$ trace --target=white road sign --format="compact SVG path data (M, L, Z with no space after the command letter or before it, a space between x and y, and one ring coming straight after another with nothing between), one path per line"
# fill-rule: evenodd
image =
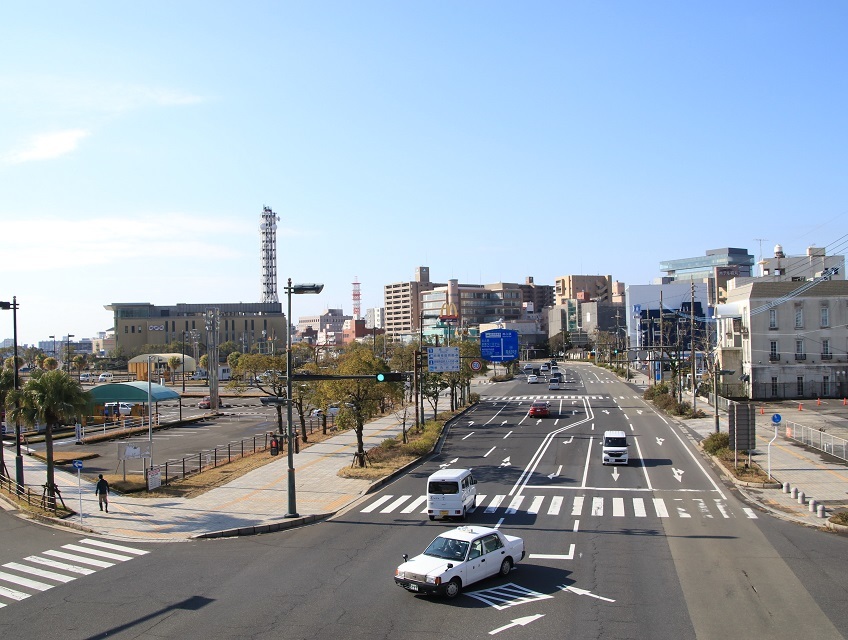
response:
M459 347L427 347L428 361L428 372L456 372L460 371L460 362Z

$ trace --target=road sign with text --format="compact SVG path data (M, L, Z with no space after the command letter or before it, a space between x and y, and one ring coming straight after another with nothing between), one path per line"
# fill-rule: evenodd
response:
M486 360L493 362L506 362L518 359L519 355L519 336L517 331L498 329L481 332L480 336L481 352L481 357Z

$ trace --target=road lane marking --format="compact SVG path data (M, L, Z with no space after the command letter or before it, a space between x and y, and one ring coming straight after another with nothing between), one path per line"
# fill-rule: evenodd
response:
M494 513L497 509L506 496L504 495L496 495L493 499L489 506L485 509L484 513Z
M559 515L563 499L561 496L554 496L551 501L548 511L548 515Z
M603 497L594 497L592 500L591 515L596 516L603 516Z
M757 519L758 517L752 508L743 507L743 510L746 514L749 519Z
M536 496L533 500L530 507L527 509L527 513L533 515L538 515L539 511L544 500L544 496Z
M394 495L384 495L378 499L366 508L361 511L365 513L369 513L373 511L384 503L391 499Z
M508 507L505 513L509 515L514 515L517 511L524 499L524 495L518 495L513 498Z
M485 453L483 457L488 457L491 453L497 449L497 447L493 447L486 453Z
M584 502L584 496L576 496L573 501L572 513L570 514L573 516L577 516L581 515L582 510Z
M646 517L646 510L643 498L633 498L633 502L634 512L635 517Z
M654 508L659 518L669 518L669 513L665 504L664 500L661 498L653 498Z
M625 515L624 508L624 498L612 498L613 506L613 517L622 517Z
M397 499L381 510L381 513L387 513L391 512L413 496L409 495L403 495Z
M417 507L426 502L427 497L424 495L417 498L401 511L401 513L410 513L414 511Z

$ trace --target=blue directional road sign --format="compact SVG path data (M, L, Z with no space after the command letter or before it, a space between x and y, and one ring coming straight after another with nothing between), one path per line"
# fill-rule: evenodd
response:
M780 423L782 418L780 414L774 414L772 417L772 422L776 425Z
M506 362L518 359L519 355L519 342L518 331L510 330L497 329L483 332L480 335L481 357L486 360L493 362Z
M81 460L73 460L73 467L76 469L82 469L83 467L83 461Z

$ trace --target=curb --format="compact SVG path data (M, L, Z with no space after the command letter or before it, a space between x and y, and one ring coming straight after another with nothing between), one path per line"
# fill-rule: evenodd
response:
M337 512L327 512L329 513L316 514L300 517L272 524L251 526L213 532L208 532L189 536L188 539L211 539L257 535L285 530L307 525L332 517Z
M828 519L825 524L826 524L827 528L837 533L842 534L848 534L848 526L835 523L832 522Z

